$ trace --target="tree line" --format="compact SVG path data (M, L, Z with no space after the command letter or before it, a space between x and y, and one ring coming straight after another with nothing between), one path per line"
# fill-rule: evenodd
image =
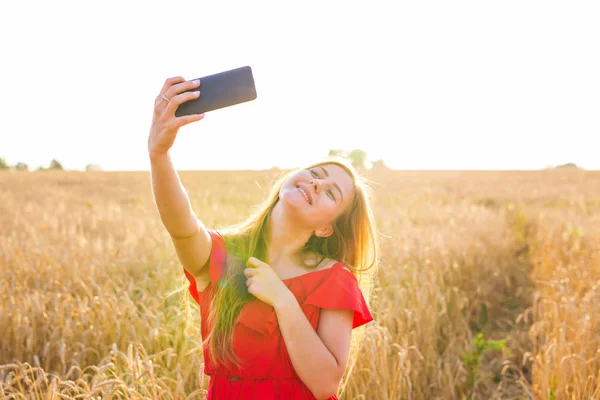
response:
M382 159L371 161L368 159L366 151L358 149L347 151L339 149L331 149L328 154L328 156L335 156L344 158L350 161L353 166L358 169L365 169L369 168L374 169L388 169L388 168ZM29 166L23 162L19 162L12 166L8 164L4 158L0 158L0 170L12 169L19 171L29 171ZM52 159L48 167L40 167L36 170L62 170L64 169L61 163L57 159ZM102 167L97 164L87 164L85 168L86 171L102 171Z
M23 162L19 162L12 166L8 164L4 158L0 158L0 170L7 169L13 169L19 171L29 171L29 165ZM38 170L64 170L62 165L57 159L53 159L47 168L39 167Z
M371 161L368 159L366 151L360 149L356 149L348 151L337 149L331 149L328 154L330 156L335 156L344 158L350 161L353 167L357 169L365 169L370 168L375 170L388 169L387 165L385 163L382 159Z
M25 171L29 171L30 169L29 165L23 162L19 162L13 165L9 165L4 158L0 158L0 170L8 170ZM64 170L62 165L57 159L52 159L47 168L41 166L35 170L37 171L46 170ZM86 171L101 171L102 167L97 164L87 164L85 168Z

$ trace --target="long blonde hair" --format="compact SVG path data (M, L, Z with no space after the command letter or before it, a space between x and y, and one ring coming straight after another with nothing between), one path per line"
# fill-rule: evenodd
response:
M251 256L265 261L267 246L267 224L272 211L279 200L279 192L286 180L300 169L291 169L283 172L273 183L268 196L244 222L219 230L225 240L227 251L227 261L225 273L215 291L208 318L209 326L214 326L203 342L203 346L208 346L212 361L219 365L233 365L240 367L243 363L236 355L233 348L233 335L236 318L245 304L255 297L248 293L243 272L246 267L246 262ZM313 235L298 252L298 260L311 253L341 262L356 276L366 302L370 307L373 278L379 259L379 246L370 197L372 190L366 178L358 173L344 158L332 156L304 168L308 169L322 165L333 164L343 168L351 177L355 186L355 195L353 201L347 208L333 223L333 234L328 237L318 237ZM364 326L353 330L349 360L341 387L345 386L345 380L352 371L364 331Z

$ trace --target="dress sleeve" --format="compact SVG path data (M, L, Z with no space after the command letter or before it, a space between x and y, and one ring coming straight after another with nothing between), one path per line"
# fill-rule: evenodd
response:
M203 269L208 267L208 269L210 280L209 286L204 290L206 290L211 286L216 286L224 272L226 257L226 247L222 235L213 229L207 229L212 239L211 253L207 262L203 267ZM189 291L193 298L199 303L199 292L198 292L196 280L192 274L184 268L183 269L184 273L189 282Z
M304 304L311 304L320 308L340 310L354 310L354 315L352 329L356 328L370 322L374 319L368 307L356 278L350 271L340 267L335 272L330 274L306 299Z

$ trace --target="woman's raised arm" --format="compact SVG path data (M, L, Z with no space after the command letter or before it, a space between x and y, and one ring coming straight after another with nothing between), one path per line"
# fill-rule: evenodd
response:
M202 222L198 220L192 209L187 193L182 184L169 154L169 150L172 146L178 131L180 127L203 118L204 114L189 115L177 118L174 114L180 103L199 97L199 91L191 92L186 91L200 86L200 82L186 81L181 77L167 79L159 95L155 101L154 114L148 140L148 149L151 166L151 181L154 198L163 224L171 236L182 265L194 276L198 276L204 266L208 261L212 245L210 235Z

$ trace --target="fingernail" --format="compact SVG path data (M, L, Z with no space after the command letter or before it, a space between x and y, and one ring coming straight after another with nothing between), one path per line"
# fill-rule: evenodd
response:
M200 84L198 83L200 82L199 79L194 80L192 81L194 85Z
M198 96L200 93L200 91L195 91L192 93L196 96Z

